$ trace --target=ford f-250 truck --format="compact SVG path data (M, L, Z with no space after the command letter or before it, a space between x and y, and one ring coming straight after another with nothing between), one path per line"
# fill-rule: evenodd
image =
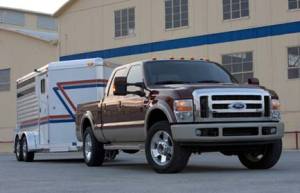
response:
M217 63L206 60L154 60L136 62L116 68L108 82L105 96L102 100L79 105L76 120L78 141L83 141L83 153L85 161L88 166L100 166L103 162L105 150L122 150L127 153L135 153L144 148L148 162L157 173L173 173L182 171L187 164L191 153L220 152L226 155L236 155L244 166L250 169L269 169L277 163L281 155L284 126L280 118L280 105L278 97L275 92L260 86L258 79L252 78L248 80L248 84L239 84L236 80L227 70Z

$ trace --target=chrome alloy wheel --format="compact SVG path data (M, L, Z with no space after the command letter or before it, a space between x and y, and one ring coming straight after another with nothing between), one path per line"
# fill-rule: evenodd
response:
M92 140L90 134L87 134L84 141L84 150L85 156L88 161L91 160L92 152Z
M173 156L174 150L173 141L171 137L167 132L163 131L157 131L153 136L151 140L151 155L156 164L163 166L168 165L171 160Z
M264 155L263 153L249 153L245 155L247 158L249 160L253 162L258 162L263 159Z

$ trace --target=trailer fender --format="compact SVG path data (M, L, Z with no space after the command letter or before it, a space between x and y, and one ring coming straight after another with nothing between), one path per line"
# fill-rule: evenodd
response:
M38 132L32 131L25 131L20 134L17 135L19 135L19 139L21 139L25 136L27 140L28 150L29 152L33 152L33 151L37 150L37 146L39 137Z

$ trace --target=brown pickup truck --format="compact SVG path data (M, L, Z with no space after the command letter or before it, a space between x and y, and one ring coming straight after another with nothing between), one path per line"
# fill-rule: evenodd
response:
M205 60L151 60L132 63L116 68L108 82L105 96L102 100L79 105L76 119L78 140L83 142L83 155L88 166L97 166L102 164L106 150L121 150L127 153L135 153L141 150L145 150L147 161L157 173L172 173L179 172L185 168L192 153L221 152L225 155L236 155L244 166L250 169L267 169L273 167L280 158L282 150L282 139L284 131L284 126L280 118L280 105L278 97L275 92L259 86L259 81L254 78L249 79L248 84L239 84L233 76L219 64Z

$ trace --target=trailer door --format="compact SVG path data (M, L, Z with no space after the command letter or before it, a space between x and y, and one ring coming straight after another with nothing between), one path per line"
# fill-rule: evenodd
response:
M49 120L50 120L48 112L48 106L47 79L47 73L46 73L39 76L38 85L39 99L40 113L39 118L40 116L39 122L40 144L43 145L48 144L50 143L49 138Z

